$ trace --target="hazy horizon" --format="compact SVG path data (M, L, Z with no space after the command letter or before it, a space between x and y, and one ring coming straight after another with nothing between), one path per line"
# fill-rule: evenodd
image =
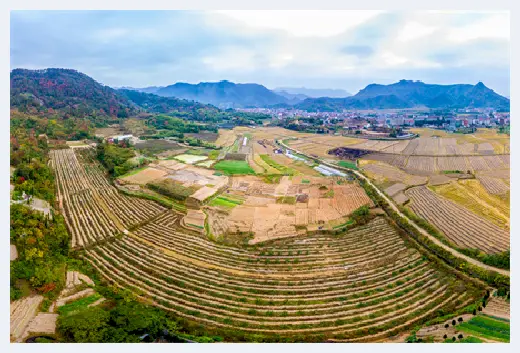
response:
M320 11L26 11L11 11L11 68L38 69L52 67L71 68L85 73L101 83L114 87L128 86L132 87L165 86L180 82L194 83L227 80L237 83L259 83L270 89L289 87L316 89L343 89L353 95L370 83L389 84L405 79L434 84L475 84L480 81L501 95L509 96L509 53L510 37L508 12L454 12Z

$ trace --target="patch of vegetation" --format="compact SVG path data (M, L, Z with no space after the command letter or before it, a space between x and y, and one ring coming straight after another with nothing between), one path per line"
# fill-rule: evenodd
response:
M61 315L67 315L71 313L85 308L89 305L95 302L99 299L102 298L99 294L95 293L93 295L76 300L70 303L64 305L60 307L58 307L58 313Z
M238 205L242 204L243 203L239 200L234 199L222 196L217 196L216 198L212 199L209 203L210 206L222 207L230 209Z
M127 173L119 176L119 178L123 178L134 175L142 171L148 167L145 166L143 167L142 167L134 169Z
M464 174L464 172L459 170L445 170L441 172L444 174Z
M97 147L97 157L100 162L106 167L110 174L116 177L124 175L132 169L137 166L129 160L136 156L134 150L123 144L119 146L115 144L104 143L100 143Z
M301 182L303 184L310 184L310 180L304 179L302 179Z
M269 155L265 154L261 154L260 157L265 163L281 172L282 174L290 176L298 174L297 173L297 171L296 171L291 168L289 168L274 161Z
M325 198L333 198L334 196L334 190L330 189L332 190L328 190L324 195Z
M216 163L213 167L214 169L220 171L226 175L255 175L254 171L249 165L246 161L234 160L223 160Z
M487 265L505 269L510 269L510 250L495 254L487 254L483 252L478 249L472 249L466 248L468 249L459 249L460 252L476 259L477 259Z
M142 192L129 191L124 189L120 189L121 192L125 194L130 196L137 197L154 201L168 208L172 208L178 211L182 212L186 212L186 206L182 203L176 201L169 198L158 195Z
M52 220L40 212L32 210L22 205L12 205L10 211L11 216L10 235L10 242L16 245L19 255L18 259L10 263L11 301L20 298L24 293L20 284L28 283L31 289L50 297L56 296L64 285L65 262L69 251L69 236L62 216L55 214Z
M337 163L337 164L342 167L351 169L358 170L358 168L355 162L348 161L342 160Z
M185 201L187 197L194 193L196 189L185 187L171 179L165 179L153 182L146 184L147 187L156 192L179 201Z
M458 325L458 329L473 335L500 341L509 342L510 338L510 324L506 322L495 320L489 317L479 315L479 316L474 317L467 322L462 323Z
M212 160L216 160L218 157L220 153L220 151L218 150L212 150L212 151L208 153L208 159Z
M51 169L48 165L48 154L49 148L46 137L37 138L23 129L13 128L13 120L11 121L10 165L15 168L11 181L11 183L15 185L14 192L18 194L26 193L53 203L54 199L55 188L54 175Z
M280 174L265 174L267 175L263 175L263 181L268 184L278 184L280 181L282 177L282 175Z
M470 336L457 340L455 341L454 342L452 338L448 338L443 342L446 343L481 343L485 342L476 337Z
M293 205L296 204L297 198L293 196L284 196L280 197L277 197L276 202L276 203L281 204L289 204Z

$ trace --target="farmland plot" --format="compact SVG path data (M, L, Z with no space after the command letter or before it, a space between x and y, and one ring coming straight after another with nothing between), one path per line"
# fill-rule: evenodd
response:
M139 223L165 210L156 203L119 194L116 188L111 185L105 175L103 169L93 158L90 151L76 152L70 149L50 151L56 173L57 191L60 207L64 212L66 224L72 235L71 248L81 247L112 236L121 232L126 228ZM78 159L79 154L81 163Z
M470 169L465 157L461 156L457 157L437 157L437 167L439 171L460 171L465 172Z
M200 324L244 334L244 341L247 335L262 334L268 341L290 336L295 340L322 341L328 338L356 340L373 340L387 336L392 330L404 330L424 320L440 309L449 311L464 307L482 295L482 290L432 266L414 249L409 248L384 218L378 218L341 236L314 235L303 238L287 238L246 248L231 247L211 242L200 237L180 233L170 226L173 214L169 213L144 226L136 232L136 236L122 238L87 250L84 258L109 282L128 288L158 307Z
M375 179L379 181L385 181L386 178L389 181L393 181L400 182L404 183L408 185L416 185L425 184L427 181L427 177L421 176L417 176L406 173L397 168L381 163L371 163L364 166L363 169L369 173L371 178Z
M477 248L489 253L495 253L507 250L510 247L509 232L502 229L496 225L484 219L448 200L438 196L426 187L420 186L406 190L406 194L412 201L410 206L414 212L441 230L445 235L449 239L459 246L467 248Z
M477 176L478 179L487 191L491 194L495 194L497 195L504 194L510 190L509 186L501 179L484 176Z
M446 185L438 186L432 188L435 192L446 198L451 200L465 208L505 229L509 229L509 201L495 196L488 193L478 180L461 180L452 182Z
M421 171L425 172L432 173L436 171L436 164L435 157L417 156L410 156L409 158L408 156L408 161L406 167L408 169Z

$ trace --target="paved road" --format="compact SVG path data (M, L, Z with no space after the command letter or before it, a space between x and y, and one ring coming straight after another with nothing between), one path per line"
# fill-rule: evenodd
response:
M319 159L322 164L338 169L348 170L354 173L355 175L364 180L375 189L378 194L383 198L398 215L403 218L409 223L418 231L437 245L448 251L456 257L466 260L467 262L486 270L490 270L495 271L501 275L510 276L510 271L508 270L502 269L487 265L475 259L465 255L445 244L422 228L400 211L393 201L389 198L365 176L356 170L345 168L329 163ZM282 141L278 141L282 146L290 150L313 159L316 159L298 150L285 145Z

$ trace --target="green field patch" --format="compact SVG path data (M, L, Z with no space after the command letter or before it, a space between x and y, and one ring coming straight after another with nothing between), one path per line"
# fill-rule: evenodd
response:
M446 343L481 343L485 342L483 341L477 337L470 336L460 339L457 338L454 342L452 339L453 338L448 338L443 342Z
M221 207L229 209L233 208L238 205L242 204L242 201L222 196L219 196L210 201L209 205L212 206L217 207Z
M214 165L214 169L220 171L226 175L255 175L254 171L249 165L246 161L232 160L223 160Z
M353 169L357 170L358 169L357 165L353 162L347 161L342 160L343 161L339 161L337 164L342 167L347 168Z
M350 219L346 222L335 226L332 228L336 230L342 228L347 227L354 224L354 221L351 219Z
M509 342L510 338L510 325L509 323L493 319L489 317L483 316L477 316L466 322L458 325L458 329L469 334L476 336L505 342Z
M297 171L294 170L278 163L273 160L269 155L265 154L261 154L260 157L265 163L281 172L282 174L291 176L297 174Z
M81 310L88 307L91 304L102 298L102 296L96 293L92 295L87 297L81 298L70 303L64 305L60 307L58 307L58 313L61 315L67 315L75 311Z
M208 157L206 156L197 155L187 154L182 154L174 157L174 159L175 159L187 164L194 164L201 161L208 159Z
M134 175L148 168L149 167L146 166L138 168L132 170L127 173L124 174L120 176L117 177L119 178L123 178Z
M304 184L310 184L310 180L304 179L302 179L301 183Z

